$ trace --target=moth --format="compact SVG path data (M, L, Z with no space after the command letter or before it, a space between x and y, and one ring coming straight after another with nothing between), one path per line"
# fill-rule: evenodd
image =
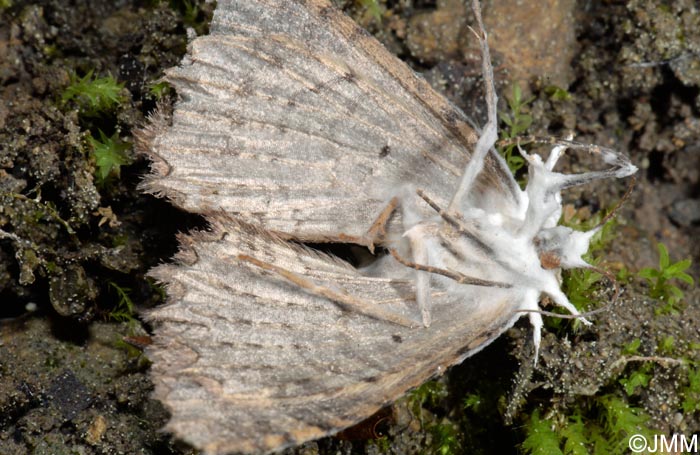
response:
M482 53L488 122L479 133L471 127L466 116L367 33L324 0L219 0L209 35L194 39L182 64L165 72L180 97L170 118L158 113L138 137L141 148L151 156L153 173L142 183L146 191L170 198L180 208L205 215L212 229L183 235L175 263L158 266L151 275L167 284L168 303L146 315L155 325L154 344L148 349L156 395L173 413L166 429L209 454L269 452L335 433L357 423L406 392L480 350L527 314L533 326L535 346L539 346L542 319L537 303L542 294L575 315L579 314L559 288L556 272L562 268L589 266L581 259L594 232L579 233L556 224L561 212L560 190L606 177L625 177L637 171L625 156L603 147L588 148L570 141L559 141L547 159L522 152L529 165L528 185L522 191L496 150L496 98L488 46L477 0L474 4ZM554 171L554 165L567 148L596 154L606 168L572 176ZM375 253L375 261L359 267L307 245L322 243L355 244Z

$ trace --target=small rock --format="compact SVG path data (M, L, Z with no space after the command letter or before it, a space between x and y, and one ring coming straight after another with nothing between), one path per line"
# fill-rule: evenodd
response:
M78 413L89 406L92 400L92 396L88 390L79 380L71 370L66 370L53 380L48 393L50 404L59 410L65 419L70 420L76 417Z
M669 213L670 218L676 223L684 227L690 227L691 225L700 221L700 199L685 198L674 202L671 207Z

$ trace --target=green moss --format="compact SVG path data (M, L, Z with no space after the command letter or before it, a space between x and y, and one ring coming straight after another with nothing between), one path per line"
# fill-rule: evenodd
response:
M462 447L460 434L457 426L445 418L443 421L431 425L428 429L432 437L431 446L432 453L436 455L456 455L462 453L461 448Z
M135 322L135 307L129 296L130 289L121 287L112 281L108 282L109 287L115 291L118 297L118 300L116 305L108 315L109 319L120 322L128 322L130 323Z
M675 338L669 335L661 338L658 343L657 347L657 351L661 354L666 355L671 355L675 348Z
M474 412L478 412L480 409L483 401L480 395L474 394L468 394L465 398L463 402L463 407Z
M442 383L436 380L427 382L410 392L408 396L408 402L410 408L416 416L421 416L421 409L423 406L436 407L439 403L439 402L447 397L448 393L446 386Z
M529 420L525 427L526 437L521 446L524 452L533 455L563 455L560 445L560 435L554 431L554 424L550 419L541 419L539 410L535 410L531 415Z
M372 439L367 442L368 445L376 447L378 453L390 453L391 447L391 443L388 437L384 436L376 439Z
M167 295L165 289L162 284L158 283L153 279L149 277L146 277L146 282L150 287L153 292L158 295L160 302L167 302Z
M120 94L124 84L119 83L111 76L93 78L93 72L91 69L82 79L75 74L71 74L71 83L64 91L61 98L64 104L74 102L83 115L93 116L110 110L123 101L124 97Z
M615 395L606 395L596 399L601 407L601 416L604 428L612 445L612 453L627 453L628 447L628 441L631 436L637 434L652 436L654 431L646 426L649 420L649 416L641 409L630 406L627 401Z
M149 87L149 93L158 101L171 92L171 86L167 82L162 81L153 83Z
M442 382L436 381L429 381L411 392L408 396L408 405L414 415L420 419L424 429L430 436L429 444L431 452L430 453L442 455L449 455L461 453L462 441L462 436L457 425L447 418L437 421L435 420L423 421L424 408L437 408L443 400L447 397L449 393L446 386Z
M127 328L127 334L131 336L137 333L139 325L136 315L136 308L128 293L132 291L128 288L122 287L111 281L108 284L109 288L117 294L117 303L107 315L108 319L118 322L125 323ZM142 350L128 343L121 338L115 340L115 347L124 350L130 358L140 358L142 354Z
M589 453L587 447L589 444L589 440L599 435L587 435L587 431L586 426L580 413L576 413L571 416L570 415L568 424L560 431L560 435L564 442L563 450L566 455L588 455Z
M200 8L198 0L169 0L170 7L181 14L183 23L187 26L193 28L197 33L197 35L201 35L206 34L208 25L207 15L202 12L204 11Z
M98 184L104 184L108 177L112 176L119 177L121 166L130 164L130 160L126 152L131 147L131 143L121 142L118 137L118 133L114 133L111 137L107 137L100 129L100 140L96 139L90 135L87 138L92 150L96 165L96 176Z
M681 391L681 395L683 399L682 404L682 409L685 414L689 414L700 411L700 367L696 368L690 368L688 371L688 383Z
M641 278L647 280L650 286L649 295L653 298L667 302L657 310L657 314L664 314L679 312L679 305L684 298L684 294L682 290L676 286L675 282L681 281L692 287L695 283L693 278L684 272L690 267L692 263L691 259L687 259L673 263L671 263L668 251L664 244L658 242L657 246L659 253L659 265L658 269L650 268L643 268L637 275Z
M373 19L375 21L379 23L381 22L382 14L382 7L380 4L379 0L355 0L359 5L366 13L366 15Z
M524 453L548 455L552 454L573 455L591 454L620 455L628 453L628 440L632 435L639 434L646 436L649 441L655 431L648 426L649 416L643 411L630 405L625 399L613 394L608 394L584 399L584 407L574 407L569 415L554 414L547 418L541 418L539 410L534 410L524 427L526 435L521 447Z
M544 88L544 92L549 96L551 100L556 101L569 101L572 97L570 93L566 90L558 86L554 85L551 85Z
M501 129L500 140L513 139L523 134L531 125L533 120L532 116L524 112L526 106L536 99L533 97L526 100L522 99L522 90L516 82L512 87L512 95L506 98L510 109L510 113L504 112L499 112L500 120L507 126ZM504 157L513 175L524 166L526 160L516 153L516 144L512 144L498 150Z
M627 355L635 355L638 353L639 349L641 346L641 339L637 338L628 343L626 346L624 346L622 350L622 354Z
M618 382L622 385L627 396L631 396L638 392L638 389L647 387L652 377L652 371L653 365L648 362L643 364L641 368L634 370L627 376L619 379Z

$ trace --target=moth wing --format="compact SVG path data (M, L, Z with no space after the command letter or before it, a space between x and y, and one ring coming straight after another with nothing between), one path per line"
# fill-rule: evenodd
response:
M316 283L341 289L363 300L378 302L384 309L418 320L411 282L367 277L337 259L283 241L248 224L225 218L216 218L212 233L198 233L184 238L178 265L162 265L152 274L169 285L170 303L154 310L147 316L159 326L149 351L156 397L166 404L173 415L166 429L210 454L275 450L334 433L361 421L409 390L482 348L514 323L519 314L513 311L514 293L488 288L489 298L484 298L483 288L473 287L456 299L443 294L436 294L432 327L409 328L342 309L338 304L300 289L274 273L263 272L251 263L235 259L242 253L312 278Z
M157 121L142 136L144 147L153 156L155 173L143 183L150 192L164 194L189 212L225 211L274 231L310 241L330 241L363 235L399 186L409 184L424 191L443 205L450 201L477 137L468 125L464 114L341 12L321 0L298 1L221 0L214 14L210 35L195 39L183 64L168 71L166 79L175 87L180 97L173 114L171 126ZM509 172L491 157L474 193L495 193L499 202L515 200L516 187ZM395 219L389 230L396 233L401 225Z

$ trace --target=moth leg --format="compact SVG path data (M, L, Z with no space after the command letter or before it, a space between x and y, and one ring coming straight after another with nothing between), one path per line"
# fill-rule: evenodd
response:
M261 261L248 255L240 254L236 256L238 260L249 263L264 270L272 272L312 294L324 297L337 303L343 308L360 313L373 318L410 328L415 327L415 322L400 315L381 309L377 303L373 302L365 302L345 292L332 289L328 287L320 285L309 279L299 274L267 262Z
M534 360L534 364L537 364L541 339L541 333L543 325L543 320L540 312L538 303L539 297L538 293L535 291L527 291L520 309L528 311L528 317L532 327L533 333L533 342L535 351Z
M429 248L428 243L432 234L425 231L430 228L424 223L424 215L418 208L415 195L416 191L413 186L408 185L401 188L398 198L400 202L404 232L403 236L407 238L410 247L413 263L429 265ZM430 281L430 273L423 270L415 269L415 279L416 299L424 327L429 327L432 321L431 312L432 307Z
M399 201L398 197L393 197L375 220L363 237L367 242L367 246L372 254L374 253L374 249L376 242L386 234L386 226L391 216L399 205Z
M511 284L507 283L485 280L478 278L468 276L458 272L431 266L424 265L409 261L401 257L396 250L390 248L390 253L398 262L407 267L426 272L441 275L451 279L460 284L505 288L512 288Z
M416 279L416 298L421 315L424 327L429 327L432 321L431 312L432 305L430 283L430 273L423 270L415 269ZM421 231L425 227L418 225L408 231L403 235L408 238L411 248L413 261L416 263L429 264L429 253L425 236Z
M572 315L576 316L580 314L578 310L570 302L564 293L560 290L558 286L553 286L544 290L553 300L555 304L569 311ZM582 317L579 319L586 325L590 325L593 323Z

